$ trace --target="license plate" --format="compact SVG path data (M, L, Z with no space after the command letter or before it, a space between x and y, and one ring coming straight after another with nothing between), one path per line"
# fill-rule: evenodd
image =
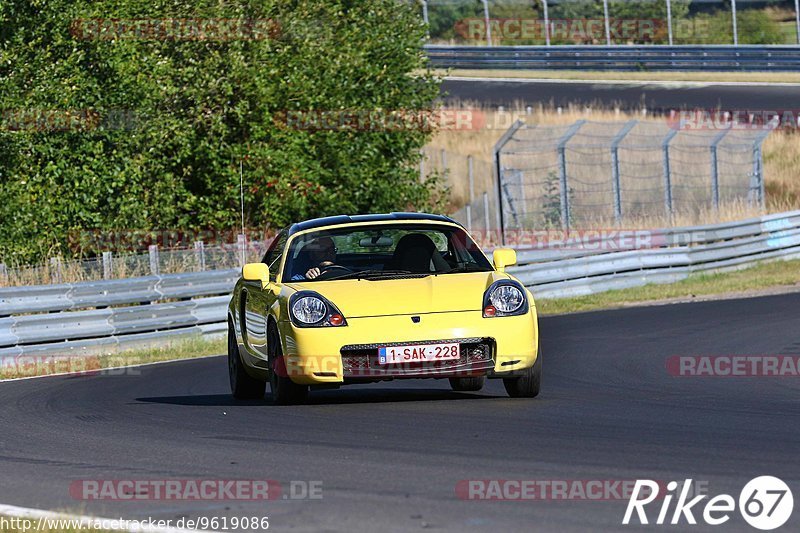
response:
M432 362L446 360L457 360L460 356L460 347L459 343L441 343L439 344L414 345L383 347L379 348L379 358L378 362L381 364L390 364L420 362Z

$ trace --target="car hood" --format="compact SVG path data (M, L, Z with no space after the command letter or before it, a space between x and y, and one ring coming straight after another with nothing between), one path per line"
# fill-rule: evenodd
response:
M314 290L335 304L346 318L351 318L480 310L482 306L482 298L485 291L495 280L509 277L496 272L477 272L427 276L423 278L392 280L350 280L291 283L286 285L295 290Z

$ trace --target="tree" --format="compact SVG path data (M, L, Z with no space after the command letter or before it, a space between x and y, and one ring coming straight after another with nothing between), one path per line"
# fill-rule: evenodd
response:
M286 120L287 113L411 113L431 109L438 94L438 79L420 73L427 63L420 46L426 32L416 7L389 0L270 0L258 1L174 0L168 4L139 0L7 0L0 9L0 109L4 110L0 139L0 209L0 261L30 261L46 253L69 252L69 235L92 229L129 228L232 229L239 224L239 163L245 171L247 222L251 227L280 226L311 216L409 209L437 209L441 189L437 181L420 182L416 165L431 132L418 127L361 130L357 127L306 129ZM144 24L130 29L135 19L152 19L176 31L161 34ZM96 19L129 21L127 28L96 23ZM184 21L203 23L194 28ZM216 23L217 34L207 29Z

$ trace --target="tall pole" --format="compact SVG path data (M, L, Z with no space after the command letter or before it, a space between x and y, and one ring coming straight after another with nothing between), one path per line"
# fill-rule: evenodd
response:
M734 46L738 46L738 39L737 16L737 11L736 0L731 0L732 8L732 21L733 37L733 41Z
M795 9L796 27L797 41L799 45L800 43L800 0L795 0Z
M671 0L666 0L667 19L668 31L668 43L671 47L673 44L673 32L672 21L671 4ZM796 1L800 1L800 0L796 0Z
M546 46L550 46L551 42L550 41L550 32L548 8L548 0L542 0L543 8L544 21L545 31L545 42ZM796 2L800 2L800 0L795 0Z
M606 38L607 46L611 46L610 28L608 0L603 0L604 14L604 19Z
M483 0L485 25L486 27L486 32L487 46L492 46L492 40L490 22L490 18L488 0Z
M421 0L422 6L423 22L427 25L429 24L428 5L427 0Z

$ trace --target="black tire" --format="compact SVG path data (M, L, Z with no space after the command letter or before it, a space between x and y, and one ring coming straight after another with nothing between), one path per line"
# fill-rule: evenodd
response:
M266 388L266 382L252 377L246 373L239 351L235 333L231 324L229 321L228 328L228 363L230 386L233 397L237 399L258 399L264 397Z
M483 387L485 383L485 376L478 376L476 377L471 377L449 378L450 385L453 391L462 392L471 392L480 391Z
M533 398L539 395L542 371L542 354L541 349L538 352L536 361L532 367L528 368L523 376L503 379L504 386L509 396L513 398Z
M280 341L278 332L274 325L270 324L268 334L268 345L270 384L272 399L273 403L277 405L290 405L304 403L307 399L310 388L306 385L300 385L295 383L288 377L279 376L273 369L276 360L282 356L282 347Z

